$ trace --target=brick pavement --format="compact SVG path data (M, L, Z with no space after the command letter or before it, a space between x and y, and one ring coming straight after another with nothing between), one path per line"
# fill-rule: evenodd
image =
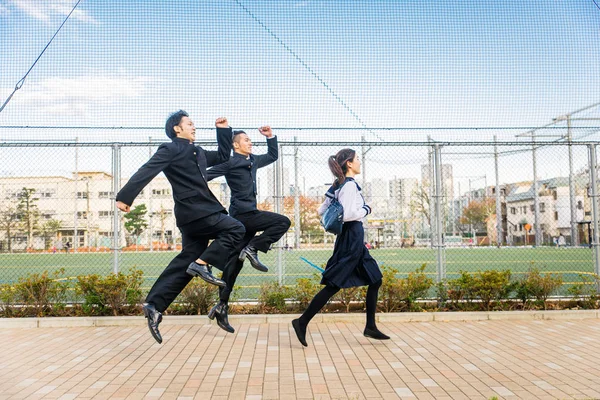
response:
M162 324L163 345L156 344L144 326L49 328L0 328L0 399L285 399L491 399L600 399L600 319L564 320L535 320L531 319L458 322L379 322L379 327L393 338L389 341L379 342L362 337L362 322L320 322L309 325L309 347L305 349L299 344L289 323L236 323L236 334L227 334L214 325L201 323L189 325Z

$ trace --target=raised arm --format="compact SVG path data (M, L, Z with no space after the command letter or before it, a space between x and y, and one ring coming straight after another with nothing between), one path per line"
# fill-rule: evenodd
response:
M207 181L210 181L218 177L226 175L229 171L231 166L231 161L229 160L224 163L218 164L207 170Z
M258 129L260 133L267 138L267 144L268 150L267 154L255 156L255 160L257 164L257 168L261 168L270 164L274 162L278 159L278 146L277 137L273 135L272 131L270 126L264 126Z
M218 150L216 151L208 151L204 150L207 161L207 167L213 166L228 161L231 154L232 146L232 130L228 123L227 118L221 117L216 120Z
M174 156L169 147L168 144L163 144L158 149L156 153L134 174L118 193L116 197L117 207L123 211L128 212L130 207L137 196L150 181L164 169L168 166Z

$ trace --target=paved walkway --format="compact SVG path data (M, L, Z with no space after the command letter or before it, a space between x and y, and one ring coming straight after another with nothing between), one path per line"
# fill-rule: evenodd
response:
M316 323L309 326L309 347L305 349L299 344L289 323L236 323L236 334L228 334L211 324L169 325L166 319L161 328L165 340L162 345L155 344L145 326L50 328L0 328L0 399L122 399L288 399L313 398L330 399L395 398L420 399L572 399L600 399L600 319L449 322L379 322L380 329L392 335L392 340L383 342L373 341L362 336L362 323Z

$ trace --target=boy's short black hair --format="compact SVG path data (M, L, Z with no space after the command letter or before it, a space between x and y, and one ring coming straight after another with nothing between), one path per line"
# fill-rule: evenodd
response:
M234 130L232 136L233 141L235 142L236 140L236 136L240 135L241 134L246 134L246 132L242 130Z
M165 125L165 131L168 137L172 139L176 137L176 133L174 130L175 126L179 125L183 117L189 117L188 113L182 110L180 110L171 114L168 118Z

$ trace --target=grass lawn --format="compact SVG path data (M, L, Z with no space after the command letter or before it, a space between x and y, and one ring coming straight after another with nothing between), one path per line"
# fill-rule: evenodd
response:
M542 271L562 274L565 285L581 281L579 274L592 274L594 270L592 250L587 248L556 248L552 247L534 248L479 248L446 248L446 273L448 278L452 278L461 270L473 272L488 269L509 269L515 274L526 272L533 265ZM113 271L113 253L72 254L57 253L55 254L0 254L0 283L16 282L21 277L31 273L40 273L46 270L53 271L64 268L66 277L90 274L107 274ZM237 282L241 289L238 294L238 298L256 298L258 287L264 282L278 279L281 273L283 284L294 285L296 278L312 276L317 271L300 259L301 255L317 265L324 265L331 254L331 250L294 250L281 252L281 272L277 267L278 251L274 250L266 254L260 254L261 261L272 268L269 273L261 273L251 268L247 262ZM436 273L436 251L431 249L411 249L375 249L370 252L379 263L399 270L399 276L404 276L423 264L427 264L426 273L435 278ZM144 288L148 289L174 256L175 252L127 252L119 254L119 269L124 272L132 268L141 269L145 276Z

